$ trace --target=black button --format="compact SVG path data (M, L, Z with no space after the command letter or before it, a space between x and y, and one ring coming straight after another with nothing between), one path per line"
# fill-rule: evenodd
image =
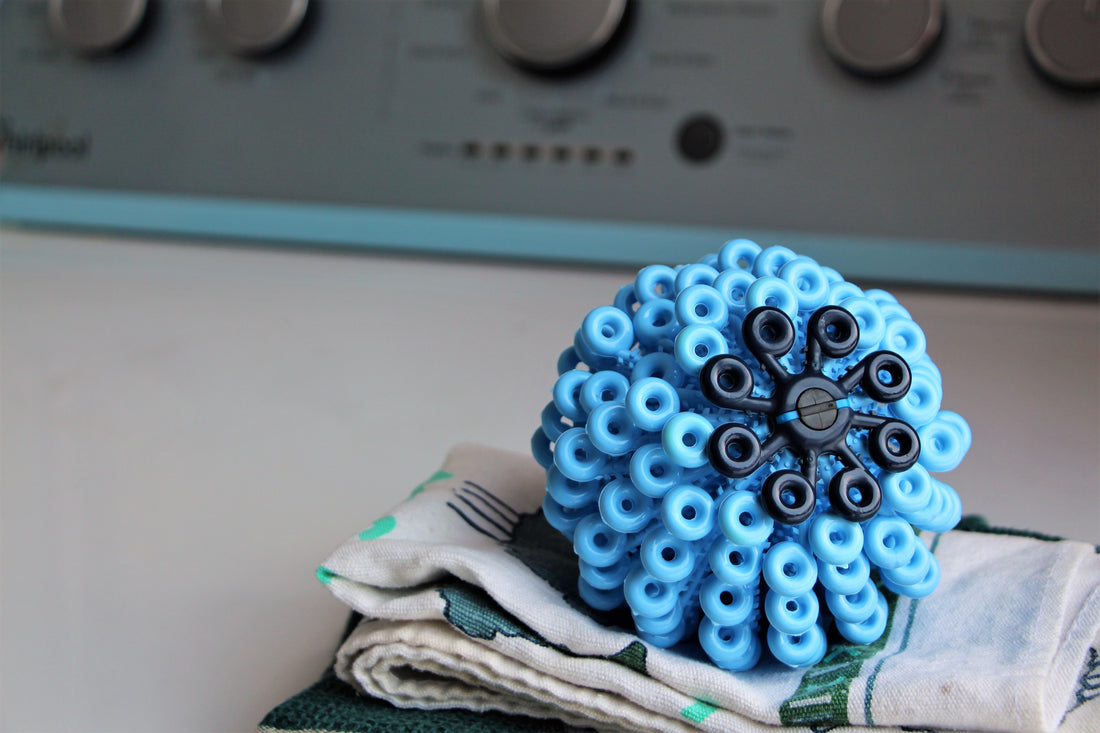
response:
M715 156L721 148L723 140L723 134L721 126L714 117L707 115L699 115L687 119L680 127L677 138L679 149L682 155L690 161L700 163L708 160Z

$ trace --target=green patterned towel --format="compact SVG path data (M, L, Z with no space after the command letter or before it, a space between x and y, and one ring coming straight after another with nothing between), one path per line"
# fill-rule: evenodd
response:
M689 650L651 648L630 634L628 619L586 611L576 594L577 563L570 546L539 513L545 474L529 457L476 446L459 446L441 470L400 505L341 546L318 570L318 576L336 596L362 615L340 647L331 675L272 711L260 725L266 731L312 731L569 730L569 726L611 731L763 731L782 724L806 732L872 726L882 730L1100 731L1100 554L1085 543L961 530L923 536L943 572L938 590L926 599L891 598L888 631L867 647L835 641L820 664L797 671L769 661L746 673L725 673Z

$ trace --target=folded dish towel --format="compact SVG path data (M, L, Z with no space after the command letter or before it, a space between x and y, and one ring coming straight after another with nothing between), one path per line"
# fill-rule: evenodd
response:
M1085 543L962 530L921 536L939 561L942 573L939 589L926 599L891 598L888 631L868 646L834 642L820 664L794 670L767 659L749 673L726 673L692 650L650 648L631 634L628 619L589 612L576 594L577 564L570 544L541 517L545 472L530 457L476 446L458 446L435 475L392 511L338 548L317 571L319 579L362 617L337 652L334 674L357 691L400 708L502 712L609 731L762 731L780 725L815 731L868 725L887 730L1100 731L1100 553ZM352 713L346 690L334 706L359 721L315 718L299 725L277 708L260 726L268 730L319 729L371 731L372 708L389 714L394 708L361 698L366 707ZM501 716L485 722L494 730L562 730L561 723L539 729L530 719ZM436 728L470 729L459 722L438 720ZM330 679L318 684L339 697L339 682Z

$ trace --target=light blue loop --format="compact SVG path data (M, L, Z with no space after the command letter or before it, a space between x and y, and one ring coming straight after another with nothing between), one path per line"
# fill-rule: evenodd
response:
M556 466L551 466L547 471L546 491L562 507L574 509L590 506L598 500L601 492L601 486L599 480L592 480L584 482L578 482L564 476Z
M590 311L582 321L581 334L584 343L591 351L599 356L613 356L630 350L635 340L634 329L630 315L613 306L601 306Z
M614 306L628 315L632 317L640 304L634 290L634 285L630 283L619 288L613 301Z
M870 576L870 564L866 556L861 553L858 557L846 566L837 566L818 561L819 578L825 589L844 595L855 593L866 583Z
M886 318L882 348L895 352L909 364L916 363L925 353L927 344L925 335L920 326L911 319ZM876 303L879 307L880 315L883 311L880 304Z
M567 477L579 482L591 481L601 475L606 465L607 457L594 447L583 426L565 431L556 442L553 455L553 464Z
M670 459L659 442L640 446L631 457L629 465L629 474L636 488L648 497L660 499L672 488L680 483L683 470Z
M831 305L839 305L845 300L855 297L864 297L863 291L853 283L841 279L839 280L831 281L827 303Z
M918 460L920 464L930 471L937 472L950 471L957 467L965 455L967 447L957 422L952 419L944 419L938 416L929 423L917 429L921 445L921 452Z
M605 590L620 589L628 572L634 567L629 557L625 556L612 565L607 567L593 566L582 559L578 560L580 578L584 580L596 590Z
M773 627L769 629L767 635L768 647L777 660L793 668L804 668L817 663L823 658L827 648L825 635L820 626L814 624L806 633L798 635L785 634Z
M843 282L844 280L843 276L837 271L830 267L822 266L822 270L825 274L830 283L830 286L835 283Z
M864 552L872 563L880 568L891 569L900 567L908 563L914 551L917 540L909 523L898 517L885 516L880 513L864 525Z
M625 600L623 591L621 587L605 590L601 590L594 588L581 577L578 581L578 591L581 598L589 607L599 611L612 611L622 606Z
M927 372L913 372L910 389L902 399L888 406L891 413L913 426L920 427L932 421L939 412L942 398L942 386L931 379Z
M634 616L635 625L638 632L647 636L660 637L667 637L675 634L682 625L684 620L683 608L678 605L673 607L671 611L659 617L641 616Z
M687 413L681 412L667 421L662 430L662 445L666 453L675 464L685 468L696 468L707 464L709 460L706 451L706 444L714 428L705 417L696 413Z
M814 519L810 531L810 545L815 555L824 562L833 565L846 565L854 560L862 550L864 539L862 529L858 523L847 520L830 513L822 513Z
M580 357L572 345L563 350L559 356L556 367L559 376L569 371L576 369L581 362Z
M879 479L884 503L896 512L905 515L922 511L927 508L932 500L932 489L931 478L926 470L918 464L902 472L896 473L887 472Z
M934 478L930 478L932 493L932 500L924 510L905 515L906 519L915 526L923 530L935 532L944 532L953 528L961 518L961 503L954 489Z
M640 358L631 371L631 382L637 382L647 378L656 378L667 382L674 387L681 386L684 382L686 375L677 363L674 355L664 352L652 352Z
M771 276L764 276L756 280L746 293L746 308L750 311L756 308L766 306L777 308L782 311L793 320L797 317L799 305L798 298L794 290L785 282L777 277Z
M759 277L777 276L783 266L798 256L793 251L783 246L771 246L762 250L755 258L752 269L753 274Z
M593 372L590 377L582 383L579 394L579 401L582 409L587 413L606 403L615 403L622 404L630 385L630 380L624 375L614 370L607 369Z
M647 645L658 648L670 648L680 643L688 633L687 624L683 622L673 633L665 635L660 635L650 634L640 631L638 633L638 637Z
M596 567L608 567L618 562L627 552L627 538L625 534L615 531L605 524L598 513L593 513L580 520L574 529L573 538L575 552L579 558Z
M934 591L940 581L940 569L936 557L929 552L929 563L927 572L924 578L917 583L906 585L898 585L887 577L883 577L883 585L889 590L898 594L917 599L926 597Z
M796 256L781 267L778 273L778 277L789 285L796 294L801 312L815 310L825 304L829 291L830 283L820 266L809 257L801 256Z
M756 634L747 623L736 626L719 626L705 616L700 622L698 629L698 638L701 646L710 659L720 668L731 671L743 671L751 669L757 664L761 655L761 644Z
M646 377L633 383L626 393L625 406L630 418L639 429L652 432L660 431L668 420L680 411L680 400L676 389L666 381L655 377Z
M728 353L729 345L724 336L715 327L700 325L690 325L684 327L677 335L675 341L675 353L677 361L687 374L694 376L698 374L707 361L712 357Z
M955 412L946 410L942 410L939 414L939 419L948 423L955 427L961 439L964 453L970 450L972 439L972 435L971 430L967 422L962 416Z
M876 302L880 306L884 304L897 304L898 302L896 297L890 292L880 289L875 288L865 291L865 296Z
M798 596L811 590L817 580L817 566L810 553L797 542L786 540L773 545L764 554L762 574L769 588L783 595L790 596Z
M718 267L719 271L734 270L740 270L751 271L756 258L762 250L761 246L751 240L739 238L727 241L718 252Z
M876 300L872 298L878 304L880 311L885 319L889 322L891 320L913 320L908 310L896 302L887 302L880 300Z
M658 264L643 267L638 273L634 282L635 297L643 304L656 299L667 299L673 296L675 289L675 271L670 267Z
M878 592L873 582L869 579L859 590L854 593L843 595L827 590L825 596L827 606L837 620L855 624L865 621L874 613L877 602Z
M653 501L641 493L626 477L619 477L609 482L600 492L598 502L600 517L609 527L621 533L632 533L640 531L647 525L654 513Z
M719 578L712 576L700 588L699 603L705 615L716 624L720 626L736 626L748 621L753 611L754 602L753 591L743 585L733 585L722 582Z
M675 311L678 321L686 327L693 325L701 325L721 329L727 325L729 314L729 308L719 291L707 284L697 284L689 287L679 293L675 302Z
M735 545L746 547L758 546L765 542L773 531L774 521L760 503L756 493L745 490L736 490L725 494L721 499L718 511L719 526L727 539Z
M793 597L784 596L770 589L765 596L764 611L771 626L786 634L796 635L804 633L817 622L819 613L819 602L815 593L811 590L799 596Z
M571 541L577 524L584 518L591 515L594 507L586 506L578 509L561 506L552 496L548 494L543 497L542 506L543 513L547 523Z
M706 265L717 271L719 266L717 253L709 253L699 258L698 263Z
M552 401L548 403L540 414L541 427L546 436L551 442L556 440L571 424L566 423L554 403Z
M722 272L714 282L712 286L719 294L726 304L729 314L742 316L748 312L746 299L749 288L757 280L751 273L744 270L733 269Z
M912 373L924 373L937 384L942 384L942 374L934 362L926 354L925 357L909 365Z
M886 324L878 307L871 299L864 297L851 297L840 303L841 307L849 311L855 318L859 327L859 334L858 349L865 350L872 350L878 348L886 334Z
M671 343L682 326L675 317L675 306L672 300L662 298L648 301L642 304L634 316L633 324L635 335L640 345L650 350L658 349L667 343Z
M690 543L675 536L660 526L656 526L648 531L642 541L639 552L639 558L642 565L653 577L663 582L675 583L686 578L692 574L696 559Z
M585 429L593 446L601 452L609 456L620 456L628 454L637 447L640 433L635 427L626 408L622 404L604 403L595 408L590 414Z
M718 270L701 262L684 266L677 271L674 284L678 299L683 292L692 286L699 285L710 286L719 275Z
M837 629L844 638L853 643L867 645L879 639L885 630L888 617L888 607L885 597L876 590L876 602L872 613L867 619L859 623L853 623L837 620L836 625Z
M683 484L672 489L665 495L661 509L661 516L666 529L674 536L687 541L699 540L709 534L714 525L714 510L713 501L708 493L700 487L689 484Z
M561 415L575 422L584 422L587 414L580 401L580 392L584 382L592 376L590 372L574 369L561 374L556 381L553 390L553 403Z
M888 570L884 569L880 571L881 576L900 586L914 585L920 582L927 576L929 564L932 556L922 542L917 542L914 553L907 564L898 568Z
M676 585L662 582L655 578L639 565L627 575L623 587L626 601L635 614L642 616L657 617L665 615L677 605L679 596Z
M762 553L758 546L739 546L724 538L713 543L708 554L709 565L714 576L728 584L735 585L746 585L757 580L760 573Z

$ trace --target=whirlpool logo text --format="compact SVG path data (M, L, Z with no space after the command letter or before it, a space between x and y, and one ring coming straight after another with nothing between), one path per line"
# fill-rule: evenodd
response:
M83 159L89 154L92 143L91 134L85 134L76 136L46 131L42 128L28 129L19 129L10 118L0 118L0 154L31 157L38 162L44 162L52 158L65 159Z

